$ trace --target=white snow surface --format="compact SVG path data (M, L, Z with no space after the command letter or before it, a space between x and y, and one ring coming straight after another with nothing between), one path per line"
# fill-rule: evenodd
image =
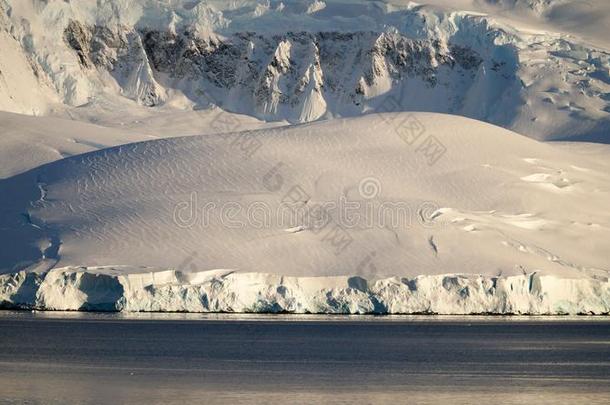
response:
M91 0L69 1L0 0L0 110L39 115L64 115L76 107L90 106L92 113L107 102L133 107L191 109L216 107L270 121L308 122L323 118L357 116L370 111L428 111L457 114L489 122L537 139L573 139L610 143L610 45L607 38L608 1L544 0L431 0L422 4L406 1L371 2L359 1L189 1L117 0L102 3ZM95 119L80 113L85 120Z
M46 273L18 273L0 276L0 302L6 306L50 310L83 310L149 312L240 312L355 314L533 314L555 315L576 314L606 314L610 312L610 282L593 279L570 279L536 274L499 277L452 275L424 275L411 278L394 277L371 281L358 277L295 277L255 273L236 273L229 271L184 272L168 270L117 267L71 268L54 269Z
M389 113L243 132L157 139L107 148L58 160L0 181L1 299L5 305L50 309L95 309L145 311L263 311L364 313L609 313L608 266L610 239L608 160L567 145L542 143L495 126L462 117L428 113ZM430 142L445 149L443 154L431 154Z
M610 314L610 305L610 53L610 3L606 0L398 0L376 1L344 0L165 0L0 0L0 307L60 310L320 313L559 314Z
M112 146L152 139L199 134L220 133L277 126L283 123L267 123L248 116L223 112L218 109L195 111L181 111L163 110L154 112L141 108L127 108L125 112L117 112L118 106L111 106L108 110L89 108L72 110L66 118L44 117L36 117L0 111L0 179L10 177L47 163L67 157ZM95 116L95 123L90 123L88 119L66 119L70 117L77 117L85 117Z

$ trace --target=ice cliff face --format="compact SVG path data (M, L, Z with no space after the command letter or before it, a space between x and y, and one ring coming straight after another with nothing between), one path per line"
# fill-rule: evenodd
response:
M608 51L593 48L561 34L520 32L482 15L446 11L424 6L355 5L348 16L339 6L320 2L299 2L288 6L273 2L246 2L240 9L216 2L175 2L168 5L142 0L134 2L115 1L96 6L91 2L21 2L2 0L0 4L0 23L11 45L19 46L29 62L36 81L56 95L48 100L74 106L97 102L101 98L121 96L150 107L171 103L176 96L186 96L190 107L203 108L213 105L269 120L310 121L323 117L352 116L373 111L423 110L458 114L494 123L539 138L602 137L608 127L610 83ZM9 101L19 90L0 90L0 94L14 111L31 113L32 109Z
M62 268L43 273L19 273L0 275L0 307L57 310L91 310L145 312L149 311L206 312L328 313L341 314L411 314L416 313L439 314L608 314L610 310L610 285L607 280L560 278L535 274L507 277L495 277L452 275L437 275L369 280L359 277L331 277L325 278L289 277L256 273L233 273L229 271L185 272L173 270L130 273L130 269L105 267L101 268Z

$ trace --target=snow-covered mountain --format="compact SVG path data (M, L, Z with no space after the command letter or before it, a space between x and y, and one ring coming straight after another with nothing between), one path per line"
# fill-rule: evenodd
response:
M610 7L606 0L430 0L423 4L405 1L316 0L270 1L237 0L0 0L0 307L79 310L373 313L445 313L610 314L610 181L610 41L606 33Z
M324 118L354 116L373 111L430 111L456 114L490 122L539 139L587 139L607 142L610 124L610 52L573 36L541 30L531 30L478 12L454 11L443 5L429 6L406 3L297 1L293 2L137 1L0 1L3 46L12 51L0 59L0 103L13 112L44 114L65 109L59 106L89 106L107 98L123 97L148 107L206 108L215 105L229 111L251 115L266 120L285 120L296 123ZM546 0L512 1L478 1L468 5L488 10L527 9L544 16L563 2ZM33 98L25 88L34 86L38 94Z

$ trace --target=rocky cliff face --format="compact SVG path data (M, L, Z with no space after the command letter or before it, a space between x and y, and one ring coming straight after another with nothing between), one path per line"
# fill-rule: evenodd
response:
M97 25L93 26L87 26L72 19L64 30L64 41L76 54L81 68L86 70L95 69L110 72L121 88L122 94L143 105L154 106L164 101L164 90L155 80L140 34L134 30L127 27L119 27L113 31L107 27Z
M0 23L26 56L41 87L48 87L60 102L74 107L120 96L149 107L164 106L179 97L181 107L204 108L215 105L229 111L252 115L267 120L310 121L322 118L359 115L367 112L408 110L453 113L490 122L541 139L574 137L599 138L610 128L610 53L578 42L573 38L551 33L522 33L480 15L410 6L399 10L365 9L376 17L328 17L329 7L281 7L265 3L253 8L221 10L204 2L179 2L170 7L146 0L127 2L120 0L89 10L83 3L51 2L29 9L26 2L0 0ZM23 108L16 106L11 109L21 113Z
M105 27L84 25L72 20L64 30L64 40L76 55L82 68L105 70L111 73L119 83L125 96L152 107L164 101L164 88L180 88L193 100L204 104L212 102L240 112L250 113L267 119L287 118L292 121L309 121L317 119L327 113L364 110L367 101L408 81L416 81L429 91L438 86L471 86L478 70L484 61L478 52L468 47L432 40L414 40L398 33L356 32L288 32L284 34L267 36L254 33L238 33L226 38L215 36L203 38L190 31L179 32L131 29L127 27L118 27L113 31ZM164 76L164 87L156 81L155 75ZM489 60L494 66L501 67L501 62ZM460 78L459 83L452 83L454 76ZM331 108L326 100L333 100Z

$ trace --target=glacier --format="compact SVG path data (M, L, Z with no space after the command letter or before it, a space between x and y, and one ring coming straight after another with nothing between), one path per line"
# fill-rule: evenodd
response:
M97 8L90 2L32 2L4 0L0 1L0 41L18 63L0 59L0 104L5 110L38 115L72 115L74 108L91 110L88 118L94 120L100 107L123 105L157 110L164 107L195 110L215 107L269 121L307 122L319 119L356 116L369 112L426 111L457 114L499 125L538 139L607 141L610 105L610 53L604 44L593 43L569 34L542 29L521 28L521 21L510 21L480 12L470 12L432 5L354 3L348 17L340 4L280 6L281 2L245 2L238 8L224 2L181 1L166 5L152 0L118 1ZM557 3L533 2L525 4L526 9L546 10ZM37 95L33 98L30 88L35 86Z
M577 150L571 145L542 143L473 119L430 113L390 113L234 133L147 140L93 151L54 161L0 181L0 241L0 288L4 307L77 310L380 313L453 313L603 314L608 312L608 259L610 227L607 205L609 191L606 157ZM324 222L309 221L308 215L291 217L284 223L272 215L289 199L315 213L328 206ZM365 208L347 216L325 204L336 201ZM437 157L419 149L432 137L446 149ZM418 140L411 131L415 124L424 130ZM384 215L367 216L369 208ZM257 149L243 148L246 140Z
M0 307L53 310L403 314L609 314L610 170L610 42L606 36L610 7L605 1L541 0L428 0L426 4L397 0L375 2L332 0L261 1L171 0L58 1L0 0Z
M560 315L573 314L602 315L610 313L610 282L606 279L571 279L533 274L504 277L491 277L455 274L418 276L413 278L396 277L377 280L368 280L361 277L292 277L255 273L238 273L220 270L197 272L151 269L133 269L109 266L102 268L58 268L45 273L22 272L0 275L0 307L9 308L70 311L79 310L145 312L224 312L356 314L521 314Z

